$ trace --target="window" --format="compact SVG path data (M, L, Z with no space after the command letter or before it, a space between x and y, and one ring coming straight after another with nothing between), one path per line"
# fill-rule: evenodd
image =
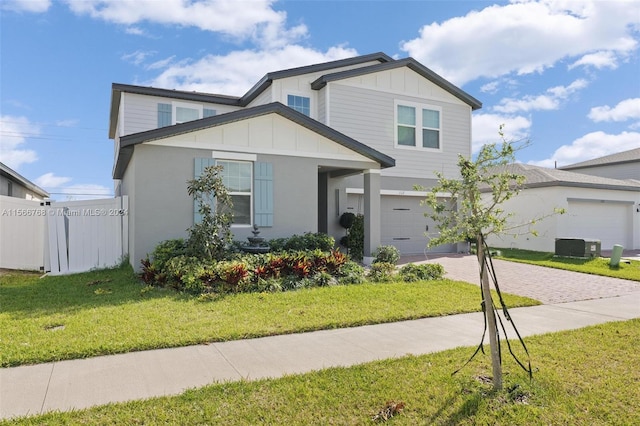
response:
M297 111L310 117L310 97L297 96L293 95L288 95L287 100L287 105Z
M158 103L158 128L186 122L203 118L211 117L216 115L216 110L204 108L200 105L195 104L181 103L173 102L175 103L168 104Z
M176 121L175 119L176 124L199 119L200 118L200 114L198 109L189 108L183 107L176 107Z
M397 127L396 140L396 145L400 147L406 147L434 149L440 149L440 123L441 109L438 107L414 104L404 104L396 103L396 123Z
M222 160L217 160L217 164L223 167L222 175L224 185L228 190L232 200L233 204L232 212L234 225L251 225L252 187L252 174L253 164L249 162Z

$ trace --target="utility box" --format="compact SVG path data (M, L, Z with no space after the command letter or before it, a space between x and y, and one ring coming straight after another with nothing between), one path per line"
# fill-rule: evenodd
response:
M563 238L556 238L555 243L555 255L567 257L580 257L584 258L591 257L600 257L601 253L601 241L593 239Z

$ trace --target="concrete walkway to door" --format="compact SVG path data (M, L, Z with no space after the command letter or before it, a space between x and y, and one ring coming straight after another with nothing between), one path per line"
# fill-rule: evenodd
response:
M538 300L545 304L550 304L613 297L640 292L640 282L586 274L578 274L574 272L495 259L493 261L500 289L505 292L533 298ZM402 257L400 263L439 263L444 267L447 278L479 284L479 271L476 257L472 255L453 254L441 255L419 255Z

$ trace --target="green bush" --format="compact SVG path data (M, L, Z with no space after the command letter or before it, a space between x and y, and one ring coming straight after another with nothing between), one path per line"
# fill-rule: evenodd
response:
M302 235L296 235L286 238L280 238L269 240L269 246L273 252L290 251L310 251L314 250L329 251L333 250L335 244L335 240L332 236L322 233L306 233Z
M385 262L376 262L371 265L371 268L367 276L370 281L377 282L388 282L393 280L395 269L395 265L391 263Z
M353 284L360 284L366 282L365 275L365 270L362 266L355 262L351 261L346 261L340 268L338 272L338 279L339 283L344 285Z
M347 244L348 252L351 258L355 261L362 261L364 252L364 215L356 215L354 219L353 223L348 233Z
M157 245L151 254L150 260L155 268L162 271L167 261L175 257L185 255L187 249L185 240L181 239L172 239L163 241Z
M375 258L373 263L388 263L394 265L396 265L400 257L400 251L396 247L391 245L378 247L373 254Z
M439 264L420 264L418 265L410 263L400 268L399 274L403 281L408 282L427 280L433 280L442 279L444 275L444 268Z
M191 256L181 255L172 258L167 261L164 269L167 279L167 284L177 290L196 295L206 292L206 288L205 284L201 278L205 275L205 267L201 259Z

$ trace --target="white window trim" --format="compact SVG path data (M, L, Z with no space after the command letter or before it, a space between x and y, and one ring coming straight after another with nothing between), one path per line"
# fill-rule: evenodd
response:
M288 106L288 97L289 95L298 97L309 98L310 109L310 113L309 117L314 118L317 116L316 112L315 97L311 95L313 94L300 92L292 91L286 91L284 95L284 104Z
M434 105L417 103L409 101L399 100L394 100L394 147L398 149L419 151L436 152L443 152L443 141L442 116L442 107ZM398 106L406 106L416 108L416 122L415 126L416 132L416 146L398 145ZM422 126L422 109L434 110L439 112L439 120L440 129L435 129ZM422 146L422 129L431 129L439 131L439 148L430 148Z
M254 223L254 169L254 165L252 161L248 161L244 159L230 158L215 158L215 164L218 165L218 161L232 162L250 164L250 173L251 171L250 182L251 188L249 193L250 219L250 224L238 224L232 223L231 226L232 229L237 229L252 228ZM246 192L228 191L229 195L246 195Z
M203 118L203 106L200 104L196 104L180 102L172 101L172 123L173 125L181 123L176 121L177 115L177 108L186 108L198 110L199 117L197 118L199 119Z

